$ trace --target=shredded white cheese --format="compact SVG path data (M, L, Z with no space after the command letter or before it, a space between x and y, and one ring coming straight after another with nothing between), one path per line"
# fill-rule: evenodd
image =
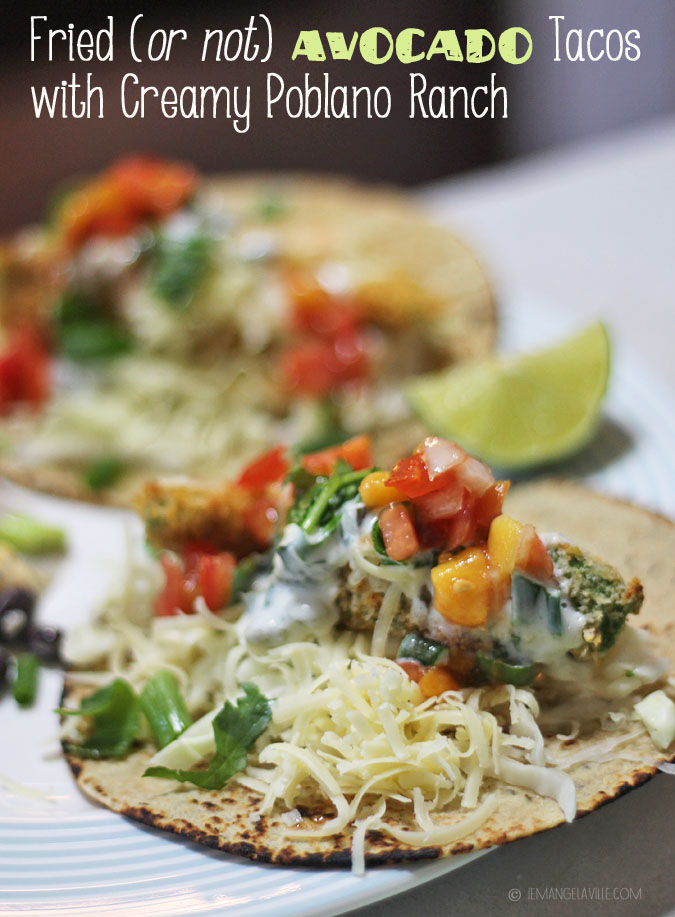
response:
M400 589L393 581L388 587L384 595L378 614L372 636L371 651L372 655L377 656L384 656L387 644L387 639L394 615L398 606L401 593Z

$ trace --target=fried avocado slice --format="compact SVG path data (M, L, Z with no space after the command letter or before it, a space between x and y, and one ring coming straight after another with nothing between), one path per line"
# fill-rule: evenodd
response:
M610 565L585 553L579 548L566 543L560 543L549 548L555 567L556 573L572 605L586 617L586 623L581 634L585 644L574 652L577 657L583 658L591 653L606 651L612 647L625 624L628 615L638 613L644 599L642 584L634 577L627 585L616 569Z

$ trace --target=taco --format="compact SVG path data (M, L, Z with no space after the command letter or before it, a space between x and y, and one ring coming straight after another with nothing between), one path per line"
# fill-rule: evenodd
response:
M17 236L0 251L0 399L3 470L15 480L62 495L127 505L141 482L161 474L183 474L199 480L218 480L275 442L335 443L362 429L373 431L381 461L409 446L409 412L398 385L404 377L492 351L496 312L485 272L471 251L447 230L433 224L403 194L333 179L271 175L201 178L185 166L132 156L63 196L46 226Z
M137 501L160 561L134 558L127 583L91 626L71 635L65 649L73 664L91 669L68 678L66 756L83 792L117 812L212 847L271 863L311 865L372 865L459 854L509 841L571 820L642 783L675 754L675 706L667 676L675 659L672 606L675 527L666 519L562 481L518 487L503 505L509 486L454 444L432 436L387 472L377 471L348 444L261 472L260 462L244 470L237 484L221 487L149 485ZM277 519L266 548L251 554L232 518L236 488L250 501L262 496Z

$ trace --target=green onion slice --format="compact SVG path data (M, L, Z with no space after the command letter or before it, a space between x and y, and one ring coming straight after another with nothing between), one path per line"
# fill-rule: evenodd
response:
M160 670L146 684L141 691L139 699L141 708L147 719L154 737L159 747L163 748L179 736L192 722L179 689L177 681L173 674L166 670Z
M61 552L65 551L66 543L64 531L60 528L49 525L30 517L21 514L7 513L0 518L0 541L8 544L21 553L33 555Z
M12 689L13 696L17 703L22 706L29 706L33 704L36 696L37 691L39 668L39 663L37 658L34 654L28 653L23 653L17 656L16 663L16 674Z

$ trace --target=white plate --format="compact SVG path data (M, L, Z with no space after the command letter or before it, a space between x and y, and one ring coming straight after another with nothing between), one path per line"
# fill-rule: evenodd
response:
M52 710L59 700L60 680L56 672L44 672L37 705L29 711L18 711L9 697L2 701L0 773L45 795L29 798L10 784L0 792L0 914L71 915L109 914L132 915L271 915L275 917L337 914L408 889L462 866L480 854L410 866L377 868L360 879L343 870L311 870L268 867L202 849L141 827L86 801L77 790L54 742L56 722ZM601 436L579 457L559 470L584 475L596 488L675 515L675 427L666 397L642 369L617 356ZM48 590L41 606L42 619L66 626L85 619L110 586L124 557L125 529L136 521L125 513L82 506L34 494L5 485L0 487L0 506L10 506L65 526L72 552ZM506 344L528 346L559 333L567 322L551 319L539 310L520 309L506 314Z

